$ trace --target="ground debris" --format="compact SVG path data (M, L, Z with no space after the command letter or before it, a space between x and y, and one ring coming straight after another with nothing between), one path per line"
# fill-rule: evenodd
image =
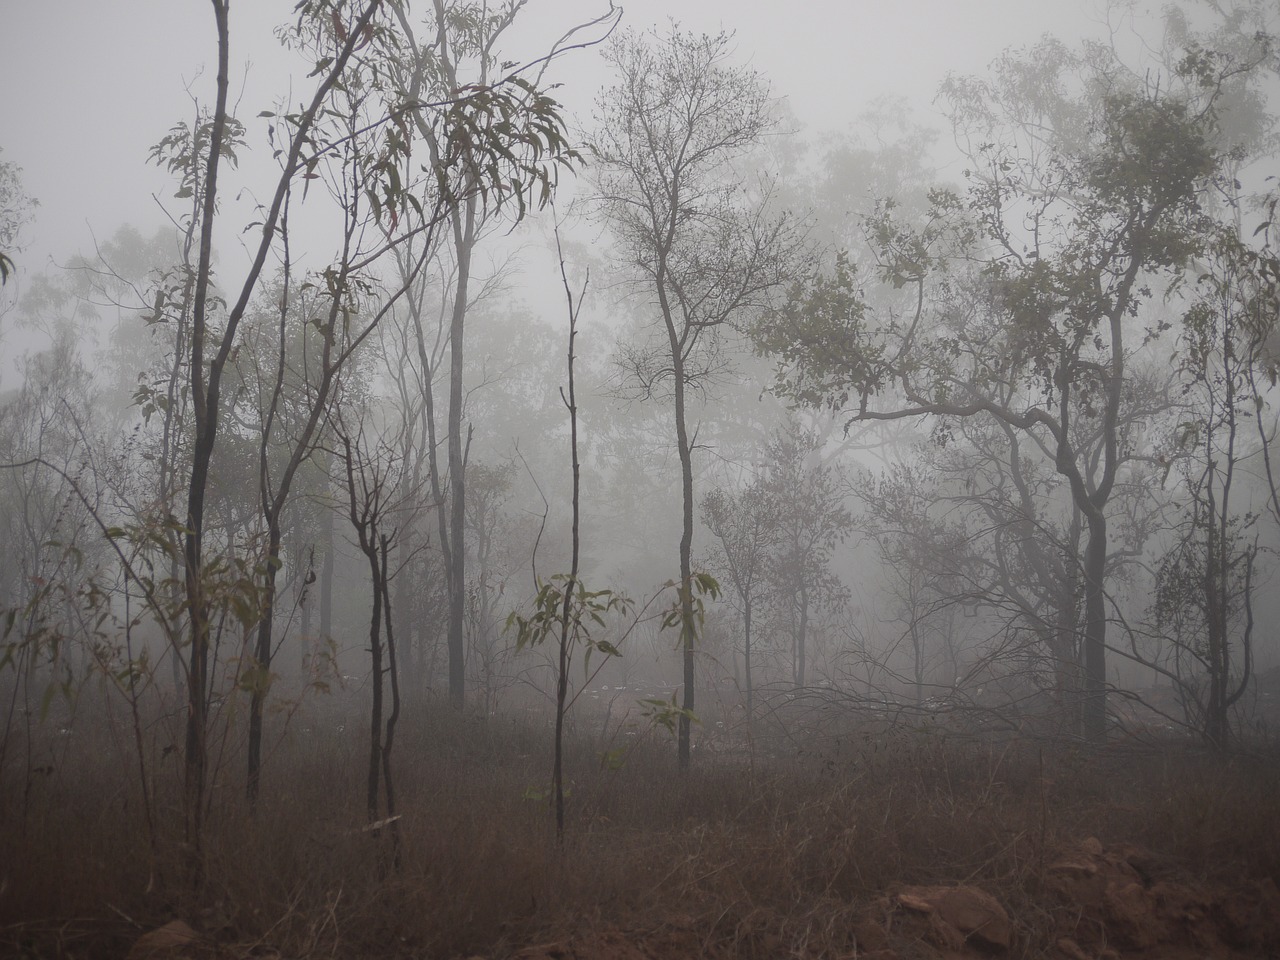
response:
M955 950L971 945L991 951L1008 951L1012 940L1012 926L1009 916L999 902L991 894L972 886L960 885L956 886L909 886L899 891L896 900L901 907L936 918L938 930L935 936L938 945Z
M1242 888L1224 889L1183 877L1144 850L1127 843L1105 847L1095 838L1088 838L1070 849L1062 850L1046 869L1042 890L1053 902L1051 907L1056 925L1058 956L1075 960L1081 957L1178 957L1219 958L1280 954L1280 892L1269 878Z
M176 919L139 937L128 953L127 960L180 960L205 954L203 941L199 934L183 920Z

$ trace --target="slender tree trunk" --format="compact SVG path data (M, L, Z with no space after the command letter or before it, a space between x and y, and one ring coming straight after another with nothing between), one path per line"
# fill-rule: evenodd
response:
M1084 695L1082 701L1083 732L1087 739L1100 742L1106 735L1106 650L1105 569L1107 550L1107 520L1099 509L1088 514L1088 538L1085 554L1085 601L1086 615L1084 645Z
M752 605L750 600L744 600L744 673L746 692L746 714L749 725L754 715L752 665L752 637L751 633L752 621Z
M914 660L913 667L914 699L917 704L922 704L924 700L924 660L921 635L914 614L910 629Z
M195 428L184 537L184 576L191 639L188 676L188 705L184 757L184 836L190 856L191 880L195 886L203 883L203 838L205 785L207 762L208 667L210 632L208 604L203 592L202 537L209 469L217 432L218 406L218 380L221 369L210 369L207 383L203 347L207 330L206 314L211 274L212 248L219 164L226 125L229 78L229 36L227 0L214 0L218 53L215 108L209 140L192 327L191 383Z
M450 331L450 389L448 419L448 457L450 504L450 535L448 556L449 622L448 642L449 662L449 696L455 707L462 708L465 697L465 466L463 436L463 390L465 321L468 303L472 253L475 241L476 217L476 200L468 197L463 220L454 219L458 272Z
M175 696L179 696L185 685L188 668L177 633L182 628L175 628L175 634L171 636L168 648ZM171 583L177 584L182 573L179 555L176 551L171 555L169 577Z
M409 606L408 584L412 578L410 569L413 548L412 519L417 513L417 499L413 497L413 505L407 512L410 519L402 529L397 547L399 574L395 587L395 605L391 604L389 595L386 601L387 608L394 614L394 628L403 655L397 658L397 673L411 688L413 681L412 649L413 644ZM409 504L412 496L406 482L401 502Z
M1220 458L1215 448L1214 424L1210 424L1205 435L1205 455L1208 468L1205 472L1203 510L1205 526L1206 561L1204 578L1206 643L1208 655L1208 692L1205 729L1206 739L1215 747L1225 747L1228 736L1227 693L1229 664L1228 626L1230 568L1229 549L1229 465L1223 472L1220 497L1214 486L1220 476L1216 464L1221 459L1230 464L1232 457L1230 443ZM1231 373L1227 370L1224 378L1229 383Z
M335 517L332 509L327 509L323 527L323 556L320 579L319 644L314 645L318 651L320 644L327 644L332 638L333 585L335 560L334 553L334 525Z
M306 563L302 562L301 551L299 551L299 570L297 599L300 615L299 647L300 651L300 665L304 678L309 651L312 644L312 613L310 601L310 582L314 577L314 547L308 547ZM300 527L295 533L300 539L302 535Z
M1064 586L1060 596L1057 623L1054 629L1054 641L1051 647L1055 679L1061 709L1065 718L1068 733L1073 736L1082 736L1082 712L1080 656L1077 652L1079 645L1075 582L1074 578Z
M382 605L383 601L382 576L379 566L378 547L371 541L361 544L368 559L371 573L372 593L372 610L369 633L371 660L372 700L370 723L370 749L368 765L366 801L367 815L370 822L376 821L378 814L379 777L382 765L383 685L382 645L380 632L383 615Z
M674 379L676 432L682 479L682 532L679 550L680 575L681 641L683 668L683 687L682 710L678 725L678 764L682 771L688 771L691 758L691 719L695 704L694 614L691 554L693 533L693 493L692 452L686 424L685 387L682 356L678 347L672 351L676 362Z
M386 637L386 647L391 696L391 709L386 719L385 734L381 749L382 771L387 815L393 843L393 863L397 871L401 865L401 847L391 757L401 704L401 694L395 633L393 629L394 616L389 585L388 548L388 537L384 534L380 536L381 554L381 580L377 587L382 592Z
M251 689L248 742L246 797L252 810L259 794L264 706L270 679L276 587L282 536L277 515L269 519L269 538L266 567L263 575L261 616L258 624Z
M261 225L263 235L238 297L228 308L225 327L216 338L209 335L207 316L212 275L214 221L217 209L217 182L228 116L229 60L228 0L213 0L218 42L218 63L215 104L207 147L206 171L191 328L190 392L194 419L194 436L184 538L185 584L191 639L190 668L188 672L189 702L184 761L184 832L192 866L191 879L196 886L203 881L203 851L204 799L207 770L207 733L209 676L210 609L203 582L203 535L205 506L211 463L218 431L222 374L232 355L237 330L277 234L280 217L293 173L297 170L309 130L328 93L339 80L365 28L382 0L370 0L353 25L338 55L331 61L312 101L293 128L289 147L282 160L284 171ZM216 349L206 368L205 353L206 339Z
M797 652L795 686L798 690L806 685L806 655L807 629L809 617L808 588L802 584L799 593L799 619L797 631Z
M1055 680L1069 735L1079 737L1083 735L1082 670L1082 646L1079 633L1079 585L1080 577L1079 548L1081 529L1081 514L1078 508L1074 510L1069 532L1069 549L1064 550L1063 565L1065 576L1057 594L1056 615L1051 653L1054 661Z

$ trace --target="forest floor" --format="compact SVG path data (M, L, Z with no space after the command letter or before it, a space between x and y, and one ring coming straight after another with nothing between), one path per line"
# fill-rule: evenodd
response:
M705 717L691 771L680 775L667 733L631 718L580 718L565 768L570 784L564 840L557 842L548 797L550 730L519 716L461 717L442 707L408 709L395 743L396 829L364 830L368 721L328 707L277 718L257 814L246 809L236 725L218 746L200 890L183 881L190 852L179 843L180 714L152 718L143 725L147 798L128 722L45 722L11 743L0 779L0 957L62 959L479 958L486 960L735 960L739 958L1144 958L1259 958L1280 956L1280 750L1253 744L1221 757L1181 740L1133 740L1094 749L836 710L775 717L746 736L740 725Z

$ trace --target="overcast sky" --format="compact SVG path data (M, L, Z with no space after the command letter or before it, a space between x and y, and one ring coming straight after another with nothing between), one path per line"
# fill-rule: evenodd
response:
M164 175L146 163L147 150L175 122L193 116L192 96L211 102L215 52L211 4L189 0L7 0L0 37L0 137L3 158L22 165L28 190L42 204L20 265L30 269L92 249L92 234L104 239L126 222L149 232L164 220L151 195L173 192ZM637 0L626 7L624 23L641 29L677 15L689 29L736 29L739 54L770 78L775 94L788 97L798 118L811 129L839 129L878 96L905 95L925 114L938 84L948 71L978 72L1006 46L1029 44L1047 31L1069 40L1103 32L1104 3L1096 0L774 0ZM271 30L290 16L293 0L232 0L233 95L242 97L237 113L249 126L250 146L263 144L265 121L252 119L289 89L289 69ZM529 0L514 56L533 56L567 26L608 7L588 0ZM575 111L585 113L603 77L595 52L580 52L560 66L561 96Z

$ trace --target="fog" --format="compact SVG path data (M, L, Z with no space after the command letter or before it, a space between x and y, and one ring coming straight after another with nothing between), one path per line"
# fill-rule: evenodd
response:
M1240 878L1184 895L1257 905L1280 852L1242 826L1277 773L1269 751L1280 714L1276 353L1280 267L1275 241L1280 15L1269 2L968 2L599 5L577 0L103 5L79 0L7 10L0 45L10 95L0 99L0 613L0 832L0 944L48 949L63 918L110 915L103 891L120 886L124 928L84 920L89 955L111 955L169 919L184 924L138 950L270 950L292 955L507 956L540 941L593 958L637 922L646 955L912 955L912 949L1077 957L1209 942L1211 956L1265 956L1278 934L1206 905L1195 928L1160 919L1149 875L1117 843L1210 875L1208 849L1250 850ZM104 794L114 799L35 871L35 839ZM1065 869L1145 884L1124 906L1061 880ZM1195 807L1197 784L1222 790L1195 846L1169 805ZM655 913L628 921L607 891L655 882ZM879 829L826 835L813 825L880 812ZM61 888L80 844L98 865L80 890ZM813 933L837 887L851 912ZM665 856L680 863L674 892L655 879ZM770 899L794 883L800 907Z

